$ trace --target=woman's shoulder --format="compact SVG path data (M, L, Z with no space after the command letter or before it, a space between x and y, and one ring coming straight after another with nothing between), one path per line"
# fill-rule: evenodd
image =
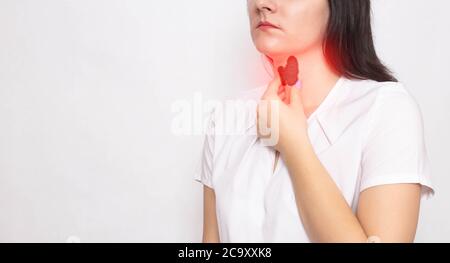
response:
M214 127L214 134L228 140L235 136L244 135L256 135L256 129L254 133L251 133L255 130L252 128L256 127L256 113L257 105L266 88L264 85L238 91L219 101L211 108L209 115Z
M257 87L237 92L228 97L216 101L210 109L208 113L208 125L207 134L209 139L214 142L214 155L215 165L220 166L226 165L232 151L234 156L237 152L241 152L253 146L257 137L256 120L256 114L257 104L260 98L261 93L265 90L263 87Z
M379 107L389 108L393 110L397 109L414 108L418 108L419 106L417 101L412 93L403 82L391 82L393 81L380 82L372 80L347 80L347 94L343 100L343 104L351 103L368 105L370 110Z
M404 130L402 127L421 127L423 119L421 110L418 101L404 83L400 82L379 82L371 80L351 80L349 86L349 96L345 99L351 104L359 104L361 108L368 118L372 126L374 125L382 129L389 126Z
M354 97L359 95L362 96L371 96L376 98L386 96L396 96L399 98L410 99L414 99L411 93L404 83L400 82L387 81L383 82L376 81L372 80L353 80L347 79L349 89L349 93L350 97Z

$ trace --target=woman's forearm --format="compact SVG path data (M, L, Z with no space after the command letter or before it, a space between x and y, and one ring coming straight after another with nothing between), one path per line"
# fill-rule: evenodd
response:
M318 159L307 136L299 137L298 147L292 147L282 153L285 162L288 168L290 174L294 189L297 207L306 231L312 242L367 242L367 237L361 225L331 177Z

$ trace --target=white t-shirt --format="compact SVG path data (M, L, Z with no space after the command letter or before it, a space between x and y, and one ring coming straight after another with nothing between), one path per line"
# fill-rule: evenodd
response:
M307 118L308 134L316 154L334 181L352 210L356 212L359 195L361 191L377 185L401 183L418 183L422 185L422 199L427 199L435 194L430 178L430 168L424 138L424 130L422 116L419 106L407 89L401 83L364 80L352 80L341 77L327 96L315 111ZM205 137L202 155L195 174L196 180L214 189L216 197L216 211L221 242L310 242L304 228L297 208L291 179L284 161L281 157L273 174L275 151L272 147L264 145L256 133L256 104L266 89L265 85L240 95L237 99L253 100L255 105L247 107L235 107L234 115L239 120L219 117L217 107L209 113L208 132ZM225 132L223 127L234 127L234 134Z

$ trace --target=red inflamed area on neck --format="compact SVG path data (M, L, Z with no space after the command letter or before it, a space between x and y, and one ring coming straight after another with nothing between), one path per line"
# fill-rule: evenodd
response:
M299 71L298 67L298 63L297 59L293 56L290 56L287 61L287 62L286 66L282 66L278 67L278 72L280 76L282 85L294 86L297 83L298 79L298 75Z

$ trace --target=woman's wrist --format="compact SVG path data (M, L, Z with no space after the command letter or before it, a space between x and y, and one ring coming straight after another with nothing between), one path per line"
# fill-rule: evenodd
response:
M283 147L283 149L280 149L281 154L286 157L293 155L295 156L302 155L313 149L313 147L310 141L309 137L306 132L301 134L300 134L293 139L287 146Z

